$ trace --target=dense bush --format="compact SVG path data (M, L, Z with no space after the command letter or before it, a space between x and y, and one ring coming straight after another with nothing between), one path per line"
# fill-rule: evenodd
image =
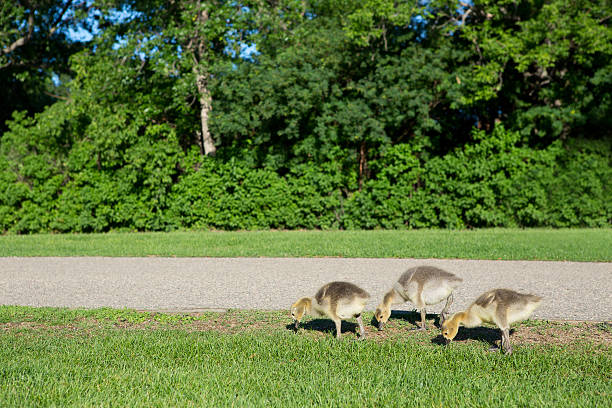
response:
M308 228L337 228L342 227L341 209L343 200L340 185L340 171L331 164L325 168L303 165L283 177L270 170L249 168L243 163L233 160L226 163L210 158L199 159L196 151L187 160L191 169L173 189L169 211L174 227L190 228L247 229L278 228L283 229Z
M246 168L232 159L226 164L206 157L198 166L199 168L184 176L172 191L169 212L176 226L192 228L246 229L263 228L291 228L296 226L292 216L297 208L292 201L289 187L285 181L272 171Z
M0 230L21 233L56 231L98 232L119 229L142 230L164 230L186 228L213 229L380 228L420 228L424 227L465 228L504 226L537 227L609 226L612 214L611 195L608 181L612 179L610 145L600 142L573 143L570 149L557 142L544 149L533 149L521 144L519 134L499 126L490 134L480 131L473 132L474 141L443 156L424 160L417 149L405 144L396 144L371 164L372 177L359 190L356 182L348 186L339 164L328 163L324 166L304 163L283 176L270 169L253 168L238 160L224 161L199 155L197 150L182 154L172 132L153 126L146 132L150 137L138 138L109 163L98 164L93 143L79 142L67 153L64 165L59 167L41 150L15 138L0 158ZM16 127L5 141L23 130ZM49 125L43 133L48 136L53 127ZM164 141L154 141L161 136Z
M552 172L543 179L543 189L546 193L545 221L547 225L558 227L569 227L577 225L591 227L609 225L612 221L612 195L611 186L612 174L610 145L602 142L591 142L572 143L571 148L565 149L558 155ZM527 184L533 180L526 180Z
M555 227L586 226L592 227L609 225L611 217L610 205L611 193L606 181L612 179L610 164L610 147L600 143L597 151L591 142L565 150L558 142L541 151L519 144L520 136L515 132L507 132L499 125L490 136L481 131L474 133L475 143L469 144L446 155L421 163L407 147L399 145L389 150L380 163L382 170L377 178L370 181L364 190L354 194L350 199L351 211L345 226L358 228L441 227L452 228L505 226L512 227L550 226Z
M11 123L10 131L3 134L0 144L0 230L24 233L48 231L69 232L100 232L114 229L159 230L166 228L168 222L164 219L168 205L168 193L178 179L180 159L183 155L174 132L166 125L144 124L143 119L135 117L124 117L114 112L99 112L95 115L87 115L91 120L84 121L78 120L86 106L76 110L71 104L57 105L29 120L20 118ZM98 120L109 122L100 124Z
M611 221L611 192L612 31L607 3L599 1L471 1L458 6L445 0L423 2L382 0L246 2L242 8L222 1L142 2L115 0L81 8L86 3L52 2L32 8L17 1L0 8L0 41L7 52L0 56L1 105L7 108L0 113L0 232L96 232L114 230L166 230L186 228L247 229L278 228L468 228L505 226L536 227L609 226ZM87 29L92 23L96 26L90 41L79 42L66 33Z

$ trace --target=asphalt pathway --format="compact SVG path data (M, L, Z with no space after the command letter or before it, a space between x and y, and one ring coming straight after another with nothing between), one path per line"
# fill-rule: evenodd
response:
M452 313L465 308L480 294L488 289L502 287L543 296L545 301L532 317L544 319L612 321L612 263L528 261L500 261L412 259L284 258L171 258L37 257L33 258L0 258L0 305L16 305L95 308L99 307L130 308L143 310L182 311L235 308L242 309L288 309L291 303L301 296L312 296L323 283L335 280L350 281L367 290L372 296L365 310L374 310L384 294L407 268L419 265L438 266L463 278L464 282L455 292L455 301L451 308ZM413 310L414 306L409 303L393 307L398 310ZM444 304L433 306L428 312L439 312Z

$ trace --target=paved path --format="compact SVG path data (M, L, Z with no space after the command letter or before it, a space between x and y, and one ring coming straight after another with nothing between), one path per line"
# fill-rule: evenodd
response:
M388 289L405 269L422 264L438 266L456 274L465 280L455 293L455 302L451 308L453 312L466 306L485 290L497 287L506 287L543 296L546 300L534 314L535 318L608 321L612 319L612 263L450 260L309 258L110 258L100 257L44 258L0 258L0 304L13 305L76 307L94 308L103 306L152 310L192 310L226 308L257 309L287 309L291 303L301 296L312 296L321 285L332 280L344 280L354 282L368 291L373 296L365 309L373 310ZM414 306L407 304L393 309L411 310ZM443 304L434 307L430 312L439 312Z

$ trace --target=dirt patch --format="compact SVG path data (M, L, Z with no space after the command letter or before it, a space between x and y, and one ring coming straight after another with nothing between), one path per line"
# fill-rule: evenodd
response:
M47 327L46 325L34 322L24 321L26 322L9 322L0 324L0 330L5 331L23 329L41 329Z
M580 342L588 342L599 345L612 345L612 324L608 322L601 323L591 322L564 322L552 321L542 325L534 327L526 326L521 326L514 330L511 339L524 344L570 344Z
M200 312L176 314L158 313L151 312L144 316L140 315L137 321L128 318L100 319L85 317L78 318L65 325L52 325L30 321L0 323L0 333L26 331L42 331L55 330L69 336L81 332L90 334L97 330L105 328L120 330L184 330L192 332L210 331L229 335L248 332L295 332L294 326L287 312L279 311L257 311L230 310L223 312ZM510 337L513 344L538 345L570 345L589 344L602 347L607 352L612 345L612 322L547 321L530 320L512 327ZM363 315L366 332L366 336L369 341L414 341L420 344L442 344L443 340L438 327L437 315L428 315L427 321L428 331L414 330L421 315L414 312L394 312L382 331L378 331L371 312ZM493 345L499 344L500 332L495 326L487 325L476 328L460 328L454 342L484 342ZM335 336L335 325L331 320L323 318L304 319L300 324L297 334L319 338ZM357 338L358 326L354 320L342 321L342 337Z
M527 324L513 326L510 332L510 339L513 344L533 345L581 345L590 344L602 347L608 351L612 346L612 332L610 323L585 322L572 322L544 321L535 326ZM366 326L366 338L371 341L401 341L410 338L420 344L445 344L437 326L431 320L426 331L415 330L416 326L410 327L403 325L388 324L383 331L379 331L374 327ZM481 342L499 346L501 335L499 330L494 326L487 326L472 328L461 327L457 336L454 341L458 343ZM335 326L330 320L329 323L315 321L306 323L299 331L314 336L331 336L335 334ZM356 324L348 322L342 322L342 336L357 336L358 328Z
M79 325L70 324L64 325L49 325L37 322L24 321L26 322L16 322L0 323L0 334L12 332L17 336L23 336L35 334L45 335L52 331L54 335L58 334L68 338L85 335L89 336L93 335L94 327L85 328Z
M516 344L547 345L561 345L584 344L602 345L608 348L612 346L612 322L545 321L537 320L514 325L511 331L511 341ZM296 331L288 313L276 311L262 312L241 311L231 310L223 313L191 314L194 320L171 326L191 331L213 331L225 334L235 334L250 331ZM367 313L363 317L367 339L373 341L404 340L410 337L419 343L426 344L443 342L438 327L437 316L428 315L427 331L414 330L421 315L414 312L402 312L393 316L382 331L377 330L373 316ZM477 341L498 344L500 340L500 332L495 326L487 325L470 329L462 327L455 341ZM299 326L298 333L318 338L335 335L335 325L330 319L316 318L304 319ZM354 320L342 321L342 336L357 338L358 326Z

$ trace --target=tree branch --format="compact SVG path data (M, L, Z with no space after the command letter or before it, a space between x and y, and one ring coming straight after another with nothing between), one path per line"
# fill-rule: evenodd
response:
M29 9L29 12L27 22L28 29L26 34L1 50L0 55L7 55L13 52L20 47L24 46L31 40L34 30L35 21L34 20L34 10L28 1L22 0L21 2L25 8ZM61 25L63 17L72 5L74 0L67 0L65 3L63 8L49 29L48 34L49 37L53 35ZM9 59L9 61L1 66L0 69L7 67L15 63Z
M70 100L70 98L68 97L55 94L51 93L47 91L44 91L45 94L54 98L64 100Z
M74 0L70 0L65 3L64 7L59 15L53 23L49 31L49 36L52 36L59 26L63 17L68 9L72 4Z
M32 12L28 15L28 32L25 36L18 39L11 44L7 48L6 46L2 51L3 56L12 52L16 49L24 45L31 39L34 28L34 16Z
M465 25L465 21L466 19L472 11L472 9L471 8L466 11L466 12L462 14L461 19L461 25L463 26Z

